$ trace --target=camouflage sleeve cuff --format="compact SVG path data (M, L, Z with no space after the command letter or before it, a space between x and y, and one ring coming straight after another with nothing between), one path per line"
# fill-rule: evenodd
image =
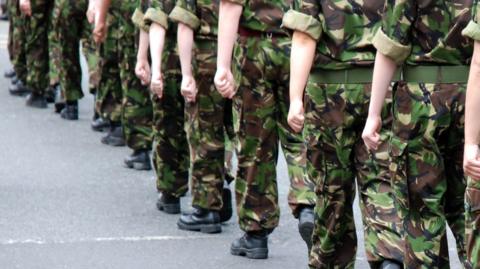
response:
M295 31L299 31L310 35L313 39L318 40L320 39L322 32L322 27L321 22L313 17L303 13L293 10L289 10L283 17L282 27L284 27Z
M244 6L246 4L246 0L223 0L225 1L237 4Z
M166 29L168 29L168 15L159 9L153 8L149 8L145 14L144 19L148 24L152 23L156 23L165 28Z
M176 22L182 23L186 25L194 30L198 28L200 26L200 22L197 16L191 12L181 7L177 6L172 10L172 11L169 16L169 18Z
M379 52L385 55L393 60L398 64L402 64L405 60L410 54L412 49L410 45L407 46L395 41L389 37L381 30L379 30L373 39L373 44Z
M144 15L142 11L141 10L137 8L134 13L131 19L132 19L132 22L138 27L144 31L148 32L149 31L149 27L146 23L145 25L144 16Z
M477 23L473 21L470 21L469 23L463 31L462 30L462 35L473 39L479 41L480 41L480 25Z

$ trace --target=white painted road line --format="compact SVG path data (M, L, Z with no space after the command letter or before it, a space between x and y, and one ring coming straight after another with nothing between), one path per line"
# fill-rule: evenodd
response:
M204 235L206 236L155 236L121 237L106 237L88 238L84 238L68 240L57 240L37 239L33 239L17 240L13 239L0 241L0 245L4 246L15 245L20 245L31 244L36 245L59 244L65 244L84 243L107 242L135 242L158 241L165 241L188 240L195 240L213 238L216 236L210 236Z

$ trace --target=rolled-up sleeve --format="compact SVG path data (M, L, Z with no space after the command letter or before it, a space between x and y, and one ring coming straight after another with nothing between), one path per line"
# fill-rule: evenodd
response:
M414 20L415 12L414 3L410 0L397 0L393 1L389 1L386 5L384 16L382 22L382 28L376 34L372 42L378 51L395 61L398 64L402 64L410 54L412 49L411 42L411 28Z
M156 8L150 7L145 14L144 19L145 23L147 24L156 23L165 28L166 29L168 29L168 15L158 7Z
M480 14L480 6L478 2L480 1L476 0L475 0L472 9L472 18L468 25L464 29L462 32L463 35L477 41L480 41L480 25L478 21L478 17Z
M318 0L295 0L294 4L292 9L285 13L283 18L282 27L295 31L303 32L303 33L307 34L316 40L319 40L322 34L322 23L320 17L321 7Z
M182 23L195 30L200 26L200 21L196 14L196 0L185 1L187 0L177 0L176 6L169 15L170 19L175 22Z
M145 14L143 13L141 9L137 8L132 16L132 21L136 26L144 31L148 32L149 30L149 25L146 24L144 18Z
M223 1L229 2L237 4L244 6L245 5L247 0L220 0Z

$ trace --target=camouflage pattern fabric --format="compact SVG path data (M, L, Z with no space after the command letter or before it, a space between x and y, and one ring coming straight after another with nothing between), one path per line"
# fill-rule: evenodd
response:
M473 268L480 268L480 182L471 178L467 178L467 186L465 196L466 220L466 245L468 261L466 268L470 269ZM477 42L480 41L480 26L479 24L480 8L479 0L475 0L472 9L472 19L462 33L463 35L472 39Z
M100 89L101 93L99 100L101 106L111 107L111 112L117 114L114 116L110 115L111 120L118 120L118 103L117 99L120 94L114 88L119 86L122 91L121 112L121 120L123 125L125 140L128 147L134 150L147 150L151 149L152 140L151 136L152 132L152 104L150 98L150 94L147 88L141 85L140 81L136 78L134 70L136 61L136 27L130 19L135 9L135 3L131 3L127 1L112 6L109 11L112 22L109 29L109 36L104 45L104 52L106 52L102 57L104 62L102 66L102 78L105 82L108 90L105 95L104 89ZM116 98L112 99L108 98L108 95ZM107 97L106 101L103 99Z
M231 101L223 98L214 87L213 79L216 71L217 33L219 1L203 0L193 1L179 0L169 17L174 21L183 23L195 31L195 47L194 56L195 74L198 90L196 103L186 103L185 107L186 123L185 127L190 147L192 183L191 182L192 202L193 206L211 210L220 210L223 205L222 195L224 180L229 180L229 168L226 164L233 154L226 152L226 142L229 138L228 134L233 138L232 105Z
M284 27L307 34L317 42L314 66L307 86L305 110L306 116L304 133L308 147L308 167L309 175L317 184L317 193L316 220L310 262L311 268L353 268L357 247L357 241L352 207L355 194L355 177L359 185L360 203L365 231L365 246L369 263L372 268L377 268L386 259L403 262L400 221L394 203L388 168L388 133L383 133L383 143L378 151L373 154L367 153L360 136L367 116L371 88L370 83L358 84L341 80L327 84L316 76L337 70L344 70L346 80L350 70L354 71L362 67L367 75L373 64L376 52L371 39L381 26L381 16L385 0L365 2L359 1L334 1L305 0L294 2L293 9L287 12L283 20ZM388 127L391 119L388 108L384 111L385 121L384 125Z
M168 20L168 14L172 11L175 6L175 1L164 1L152 0L146 13L144 19L147 26L154 22L167 29L167 35L162 58L163 59L164 93L161 100L155 95L152 96L154 120L154 131L153 136L154 144L153 161L157 177L157 190L161 193L167 193L176 197L182 197L188 190L189 171L190 163L189 148L187 138L185 131L185 110L184 99L180 92L181 79L180 62L176 49L176 28L172 21Z
M31 5L32 11L32 16L29 17L23 16L26 36L25 48L27 72L26 82L26 86L31 89L34 94L43 95L46 89L49 85L49 62L48 39L48 32L50 15L53 2L45 0L41 1L32 1Z
M50 60L58 71L58 79L66 101L76 101L80 99L84 96L82 89L81 80L80 51L79 53L80 40L86 26L88 29L88 22L86 19L86 12L88 4L86 0L72 2L67 0L55 0L54 5L52 19L51 31L55 45L51 45L53 49Z
M241 72L234 72L240 85L237 93L233 100L234 114L234 126L237 138L238 169L235 188L238 215L240 228L245 231L273 230L278 225L280 210L279 211L276 167L280 143L287 162L290 187L288 201L295 217L302 206L313 206L315 202L314 184L306 174L306 146L301 135L293 132L288 125L287 118L289 103L289 94L288 90L291 38L287 36L268 38L240 37L238 44L234 54L236 64Z
M84 31L81 41L82 47L82 51L86 59L88 67L89 73L89 89L90 93L95 94L99 86L101 75L102 68L101 67L101 61L100 57L99 50L93 39L91 34L92 32L92 25L88 24L87 18L85 16L84 26L85 24Z
M18 6L19 0L9 0L8 10L10 23L9 28L8 49L11 61L17 76L21 81L25 83L27 75L26 58L25 46L26 44L25 22L23 19Z
M465 190L465 181L461 167L462 160L463 128L464 84L440 84L443 75L439 73L437 77L438 83L431 81L427 83L412 83L399 85L394 98L394 108L393 135L390 155L392 156L392 179L399 212L403 221L404 237L406 248L404 265L408 268L429 267L448 267L448 256L445 238L445 221L447 221L457 240L457 249L461 262L465 263L465 211L462 198ZM405 62L409 65L468 65L472 51L472 44L460 34L470 19L472 0L451 2L441 1L431 1L427 3L403 0L390 2L386 6L382 29L376 35L373 42L378 50L398 63Z
M463 221L464 217L463 204L458 205L458 196L462 197L464 191L461 187L464 183L463 174L461 164L463 153L463 136L465 85L461 84L432 84L400 83L395 91L394 106L393 134L390 153L392 160L390 167L396 200L403 223L404 235L406 247L405 258L405 268L449 268L448 249L446 239L446 215L456 237L461 261L465 261L463 230L465 229ZM452 197L450 188L451 183L462 192ZM460 156L452 163L448 163L442 156ZM409 116L411 111L415 111L414 117ZM452 178L446 181L446 175Z
M365 246L368 260L372 268L378 268L385 259L403 261L403 251L401 239L401 225L396 209L393 203L392 190L390 183L388 148L388 127L382 134L382 143L378 150L372 154L368 152L360 138L367 115L371 90L371 84L327 84L310 79L306 89L305 106L307 108L304 133L308 149L308 160L307 165L310 177L317 183L317 202L315 210L315 228L313 236L313 246L310 256L310 268L354 268L357 241L353 216L353 200L355 196L355 177L359 183L360 202L365 230ZM385 118L384 126L390 126L389 106L384 110Z

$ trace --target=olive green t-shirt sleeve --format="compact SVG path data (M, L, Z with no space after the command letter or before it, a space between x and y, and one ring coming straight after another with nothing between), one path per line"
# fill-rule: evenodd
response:
M295 31L303 32L303 33L307 34L316 40L319 40L322 34L322 25L321 6L319 0L294 0L293 8L286 12L283 18L282 27Z
M389 1L385 5L385 11L382 22L382 27L380 31L378 31L373 40L373 44L379 52L394 60L398 64L403 63L410 54L412 50L411 41L411 30L414 19L415 11L415 0L395 0L393 1Z

